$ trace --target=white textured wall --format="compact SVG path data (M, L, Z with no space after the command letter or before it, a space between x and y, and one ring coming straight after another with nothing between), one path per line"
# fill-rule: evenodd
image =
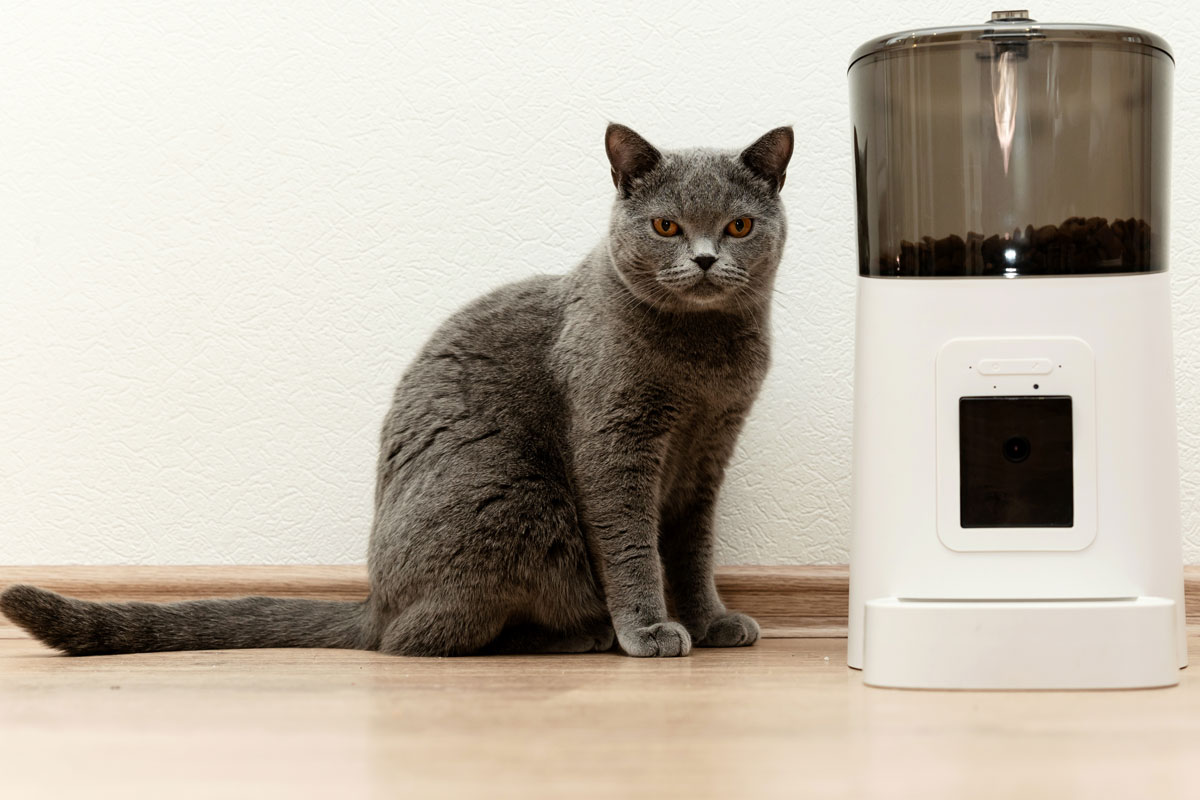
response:
M849 53L865 39L904 27L983 21L990 8L945 1L841 5L816 2L698 3L405 2L182 3L124 1L76 3L2 3L0 34L0 563L329 563L361 560L369 522L377 429L395 380L423 339L446 314L489 287L536 272L565 271L602 235L612 191L600 141L606 120L623 120L662 146L741 146L774 125L794 122L799 139L785 195L793 226L775 307L776 365L737 454L722 504L720 531L725 563L841 562L847 560L854 255L851 166L845 72ZM1200 230L1200 105L1200 25L1188 2L1042 2L1037 18L1133 24L1165 34L1178 52L1173 247L1187 556L1200 561L1200 516L1193 506L1200 480L1200 294L1194 233Z

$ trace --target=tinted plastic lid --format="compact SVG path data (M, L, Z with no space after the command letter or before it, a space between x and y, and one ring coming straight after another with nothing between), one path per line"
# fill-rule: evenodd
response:
M916 48L926 48L971 41L1028 40L1091 43L1154 49L1162 52L1174 61L1173 53L1164 38L1143 30L1105 25L1040 23L1030 17L1028 10L993 11L990 22L980 25L951 26L898 32L866 42L852 53L850 67L866 56L906 52Z

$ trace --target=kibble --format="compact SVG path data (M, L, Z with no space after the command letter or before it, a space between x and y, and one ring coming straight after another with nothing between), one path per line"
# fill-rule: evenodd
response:
M1165 259L1159 258L1160 245L1148 222L1138 219L1116 219L1071 217L1059 225L1017 228L1010 234L985 236L969 231L964 238L954 234L937 240L927 235L916 242L901 240L898 252L881 254L876 271L870 271L864 263L863 275L917 277L1108 274L1165 270Z

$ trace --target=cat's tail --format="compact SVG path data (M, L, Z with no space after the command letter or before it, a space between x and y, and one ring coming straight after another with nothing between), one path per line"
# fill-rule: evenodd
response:
M69 655L90 655L166 651L247 648L314 647L358 649L373 649L367 633L368 604L291 598L250 597L165 603L130 602L104 603L71 598L29 585L14 585L0 594L0 612L45 644Z

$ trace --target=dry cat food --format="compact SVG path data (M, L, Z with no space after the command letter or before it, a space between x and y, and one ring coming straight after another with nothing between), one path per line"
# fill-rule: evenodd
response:
M1058 226L1052 225L1035 228L1031 225L1004 236L969 232L965 239L955 234L938 240L925 236L919 242L901 241L898 253L881 255L875 275L904 277L919 276L977 276L1089 274L1148 272L1164 269L1165 263L1155 264L1151 256L1158 251L1149 223L1139 219L1116 219L1071 217Z

